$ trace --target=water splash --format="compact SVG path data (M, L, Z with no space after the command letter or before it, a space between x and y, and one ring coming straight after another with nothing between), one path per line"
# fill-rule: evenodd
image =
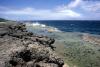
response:
M38 23L40 22L35 22L31 23L27 22L26 25L26 26L31 27L33 27L33 29L38 29L50 32L61 32L59 29L51 26L48 26L44 24Z

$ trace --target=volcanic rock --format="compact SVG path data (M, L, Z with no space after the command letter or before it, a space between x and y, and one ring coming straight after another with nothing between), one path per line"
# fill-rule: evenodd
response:
M51 45L56 41L52 38L50 38L46 36L38 35L31 33L33 32L28 32L26 28L25 24L21 23L10 23L4 22L6 23L0 23L0 67L63 67L64 63L64 61L56 54L54 50L54 46Z

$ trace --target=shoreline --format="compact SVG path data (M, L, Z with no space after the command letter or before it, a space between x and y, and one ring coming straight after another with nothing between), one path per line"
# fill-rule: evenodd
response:
M19 66L24 67L30 66L31 67L35 66L44 67L63 67L64 63L63 59L56 54L54 50L54 46L51 44L54 44L55 40L49 37L40 35L37 35L31 32L28 32L26 29L26 28L25 24L21 23L17 23L17 22L15 23L11 22L13 23L9 23L5 22L6 23L0 23L0 44L1 42L0 47L0 67L21 67Z

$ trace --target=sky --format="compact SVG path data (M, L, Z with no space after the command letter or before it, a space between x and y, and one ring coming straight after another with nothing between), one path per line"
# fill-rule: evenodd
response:
M100 19L100 0L0 0L0 17L3 18L14 20L100 20L99 17Z

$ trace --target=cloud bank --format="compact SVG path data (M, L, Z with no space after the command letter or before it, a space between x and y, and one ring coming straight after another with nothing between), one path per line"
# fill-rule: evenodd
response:
M82 15L78 13L69 9L57 9L59 8L51 9L37 9L29 7L25 7L27 8L13 10L12 8L12 10L10 9L11 10L8 9L4 11L0 11L0 14L9 15L13 15L20 16L24 15L25 17L25 15L29 16L33 17L31 16L36 17L37 17L41 19L63 19L72 18L76 18L81 16ZM62 8L63 8L63 7L62 6Z
M91 20L99 20L100 14L100 2L98 1L99 2L95 1L91 1L91 2L87 0L88 1L84 0L73 0L68 4L57 6L52 9L39 9L32 7L27 7L20 9L13 9L6 7L4 7L0 6L0 13L1 17L9 18L10 17L13 19L19 19L21 18L25 20L25 19L28 20L26 19L41 20L86 20L84 19Z

